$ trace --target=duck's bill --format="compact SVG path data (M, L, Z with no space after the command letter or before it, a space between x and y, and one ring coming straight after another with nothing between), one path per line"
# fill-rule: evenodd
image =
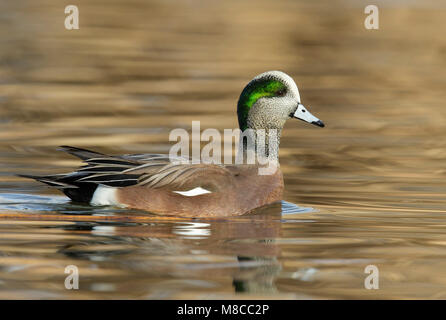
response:
M319 119L311 114L302 104L299 104L296 110L293 115L293 118L295 118L312 124L320 127L324 127L325 126L323 122Z

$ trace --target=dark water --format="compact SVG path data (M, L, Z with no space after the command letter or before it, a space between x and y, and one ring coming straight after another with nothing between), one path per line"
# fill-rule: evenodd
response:
M144 298L230 298L236 295L248 298L446 298L446 123L445 92L446 42L445 38L446 2L375 1L380 10L380 30L369 31L364 28L364 7L369 3L358 1L116 1L77 1L80 13L80 30L64 30L64 3L45 1L3 1L0 8L0 298ZM286 186L284 203L265 208L251 216L211 220L164 219L140 211L73 205L54 190L12 175L16 172L34 174L70 171L79 161L55 150L58 145L73 145L110 153L167 153L170 147L169 132L175 128L190 128L192 120L201 120L201 128L234 128L237 123L235 109L240 90L255 75L275 68L287 72L297 81L304 104L328 125L322 129L291 121L285 127L281 144L280 159ZM364 289L365 266L376 265L380 273L379 291ZM80 290L66 290L64 268L76 264L80 273Z

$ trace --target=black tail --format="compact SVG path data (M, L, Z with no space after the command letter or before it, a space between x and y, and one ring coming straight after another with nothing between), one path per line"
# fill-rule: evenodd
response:
M56 188L60 190L67 196L72 200L76 202L86 203L90 202L97 187L97 184L91 183L82 183L82 188L74 184L67 183L69 182L63 182L69 179L70 174L64 175L66 174L47 176L40 176L19 174L18 176L26 178L30 178L46 184L52 187Z
M97 187L100 184L117 187L132 185L136 184L140 175L130 174L124 175L120 173L125 169L138 164L136 162L113 157L100 153L84 149L68 146L61 146L59 149L75 156L89 164L71 173L40 176L19 174L18 176L26 178L30 178L46 184L52 187L57 188L74 201L79 202L90 202ZM98 161L89 163L89 160L96 160Z

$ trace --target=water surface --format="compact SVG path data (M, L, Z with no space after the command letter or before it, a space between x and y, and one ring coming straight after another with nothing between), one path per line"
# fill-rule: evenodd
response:
M444 1L427 2L375 1L380 9L380 30L368 31L363 27L365 4L360 1L180 1L77 1L80 12L80 30L68 31L63 28L64 8L58 1L42 0L37 3L26 1L0 2L0 292L0 298L51 299L135 298L139 299L216 298L338 299L343 298L446 298L446 123L445 92L446 42L444 35L446 8ZM274 69L285 71L296 79L304 105L328 125L323 130L297 121L287 122L281 142L280 159L286 186L284 202L259 210L253 215L227 219L166 219L143 212L104 207L97 208L73 204L56 191L32 181L14 177L14 173L38 174L69 171L80 164L78 160L55 150L60 145L74 145L113 154L132 153L165 153L170 149L169 132L176 127L190 129L192 120L200 120L202 128L233 128L237 126L236 102L242 88L255 74ZM376 265L380 272L380 290L364 289L365 266ZM80 290L65 290L65 266L76 265L80 271Z

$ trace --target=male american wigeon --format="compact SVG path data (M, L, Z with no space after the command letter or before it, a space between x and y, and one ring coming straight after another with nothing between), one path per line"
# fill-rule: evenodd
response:
M80 158L87 164L72 173L41 176L21 175L28 178L32 178L61 190L73 201L88 203L92 205L111 205L145 210L160 215L195 217L235 216L247 213L256 208L281 200L284 186L282 173L278 165L270 174L259 174L259 164L230 164L180 163L171 161L168 155L154 154L111 156L75 147L63 146L61 149ZM268 152L268 159L278 164L278 143L283 126L288 119L296 118L324 128L323 123L305 109L301 102L298 89L292 78L280 71L270 71L261 74L252 79L241 93L237 108L239 127L243 132L264 130L267 134L273 128L277 134L277 147ZM264 156L268 146L268 138L265 147L259 157ZM258 153L257 149L254 145L254 153Z

